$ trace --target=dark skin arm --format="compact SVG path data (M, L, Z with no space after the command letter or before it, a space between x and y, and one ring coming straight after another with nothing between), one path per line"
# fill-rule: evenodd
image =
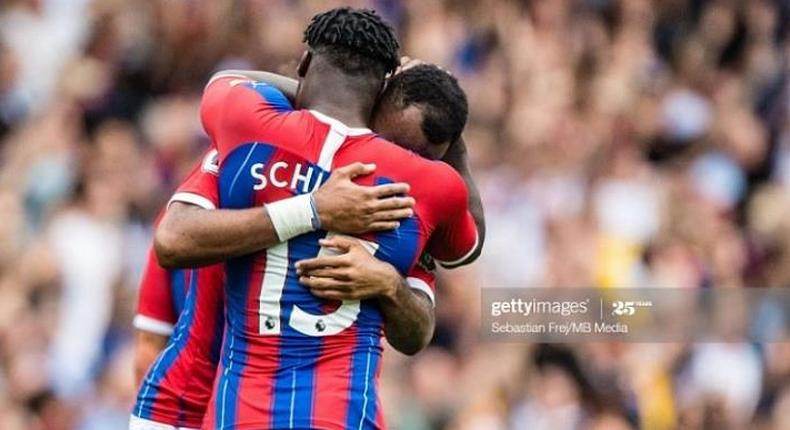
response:
M154 244L160 264L165 268L196 267L215 263L261 250L279 243L279 239L265 207L230 210L226 209L208 210L189 204L174 202L164 215L155 233ZM372 187L360 186L351 181L355 177L372 173L374 167L359 162L334 170L328 181L313 194L322 228L350 234L395 229L399 224L399 219L411 216L413 212L414 199L410 197L396 197L396 195L408 193L409 185L404 183L389 184Z
M473 178L469 164L468 155L465 142L462 137L451 144L442 160L456 170L462 177L467 187L468 193L468 203L469 209L474 219L478 234L478 243L476 249L466 264L471 263L479 257L485 240L485 235L486 229L484 211L478 188Z
M357 239L344 236L335 236L320 241L321 245L342 252L338 255L323 256L298 262L296 266L302 284L311 290L312 294L325 299L338 300L354 300L377 299L385 321L385 335L390 344L397 350L408 355L415 354L427 346L433 335L435 324L435 318L433 306L430 300L424 293L412 289L393 266L374 257Z
M432 338L435 328L435 317L433 305L428 297L423 292L412 289L400 275L391 265L381 262L393 270L392 279L397 279L396 287L393 294L379 297L379 306L385 318L385 337L392 346L401 353L408 355L413 355L425 348Z
M156 230L154 244L158 260L162 266L169 269L185 267L198 267L254 252L280 242L264 207L235 210L207 210L191 204L179 202L173 202L166 212Z

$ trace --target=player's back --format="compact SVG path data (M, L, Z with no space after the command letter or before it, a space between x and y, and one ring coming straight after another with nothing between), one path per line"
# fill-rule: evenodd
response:
M296 237L259 253L229 260L226 264L227 329L213 406L209 408L204 428L312 428L333 429L381 427L381 411L378 404L377 386L383 318L375 300L334 302L317 298L299 283L294 263L326 251L317 242L330 232L318 231ZM220 150L221 167L219 176L220 206L227 209L267 205L292 196L312 192L328 178L332 169L357 161L376 163L376 173L360 180L363 184L409 181L417 203L415 216L402 221L398 229L359 238L376 257L394 265L404 276L410 271L434 230L456 215L453 210L465 207L466 195L461 178L445 164L424 160L364 129L354 129L315 111L292 111L283 97L269 87L246 83L219 112L225 120L205 124ZM256 105L256 96L264 101Z

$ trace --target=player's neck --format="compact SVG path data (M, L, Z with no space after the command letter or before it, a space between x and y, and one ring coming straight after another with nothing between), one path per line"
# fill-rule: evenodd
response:
M364 128L368 127L365 114L363 113L364 109L354 109L353 106L340 104L330 101L319 101L315 103L311 103L305 106L306 108L320 112L323 114L338 120L349 127L356 128Z
M305 79L302 84L300 99L300 108L315 110L340 121L349 127L362 128L367 127L376 98L365 94L361 95L358 87L346 77L334 77L325 73L320 81L313 79Z

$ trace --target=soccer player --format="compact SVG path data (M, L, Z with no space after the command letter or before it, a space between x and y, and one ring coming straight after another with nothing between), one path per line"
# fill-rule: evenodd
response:
M166 270L160 266L152 249L142 280L137 314L133 323L137 329L135 369L138 381L147 370L147 375L141 386L129 428L136 429L160 428L165 429L196 428L200 426L211 391L223 332L223 303L224 269L223 265L214 265L198 269ZM192 204L209 210L218 206L216 150L211 150L174 194L171 201ZM349 181L358 165L336 173L322 188L322 192L331 193L343 201L363 201L374 198L365 196L376 188L357 186ZM360 209L350 204L343 204L327 209L330 218L334 212L342 212L344 217ZM368 228L374 231L376 222L370 220Z
M220 152L220 206L237 209L264 205L281 242L261 252L230 259L226 264L226 328L220 371L204 428L377 428L381 426L376 389L382 323L388 338L424 337L425 320L432 320L432 311L421 296L400 284L389 284L363 292L340 290L340 284L329 282L306 289L297 280L295 261L331 251L319 243L327 234L320 228L312 194L332 169L358 160L377 163L376 173L360 179L366 183L408 182L417 201L414 217L407 218L394 230L361 236L358 243L405 275L412 269L423 249L451 264L464 264L479 252L476 224L467 207L467 190L461 177L446 164L428 161L373 134L365 125L387 73L397 67L397 44L391 30L373 13L343 8L318 15L305 32L309 50L300 61L298 105L312 110L294 110L280 91L244 77L220 76L207 86L201 109L204 126ZM344 298L335 304L316 297Z

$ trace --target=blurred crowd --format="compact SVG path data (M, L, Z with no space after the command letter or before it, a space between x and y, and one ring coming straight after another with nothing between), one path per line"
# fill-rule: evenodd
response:
M790 429L790 343L664 344L585 343L562 345L485 343L478 337L481 287L650 287L717 288L790 288L790 0L373 0L316 2L280 0L5 0L0 3L0 428L7 430L123 430L136 389L132 379L131 325L139 277L152 234L151 221L208 144L197 117L200 93L211 72L221 69L262 69L292 75L302 47L301 34L313 13L341 4L373 7L397 28L404 54L442 65L457 76L469 95L471 116L465 135L486 209L488 232L484 256L470 267L439 274L437 334L431 347L412 359L387 351L381 385L388 424L394 429Z

